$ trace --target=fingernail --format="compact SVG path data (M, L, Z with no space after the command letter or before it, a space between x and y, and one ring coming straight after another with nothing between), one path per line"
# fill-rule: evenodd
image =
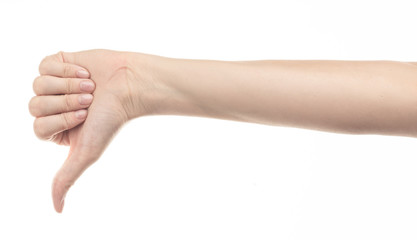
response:
M92 81L82 81L80 84L80 89L83 91L89 92L94 90L95 85L94 84Z
M90 94L83 94L79 96L78 99L79 103L83 105L87 105L91 103L93 98L94 97Z
M62 213L65 202L65 197L63 197L61 201L60 208L60 213Z
M82 109L84 110L79 110L75 112L75 114L76 118L80 119L84 119L85 118L87 114L87 110Z
M84 78L88 78L89 76L89 74L86 70L82 69L80 71L79 69L76 73L77 77Z

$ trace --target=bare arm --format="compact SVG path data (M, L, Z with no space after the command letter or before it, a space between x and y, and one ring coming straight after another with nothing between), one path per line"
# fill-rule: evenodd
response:
M39 66L40 75L34 82L34 89L37 96L30 101L29 110L35 116L34 131L39 138L70 146L69 155L55 177L52 187L54 205L57 212L62 212L66 192L81 174L100 157L111 140L124 123L137 117L148 115L169 114L207 117L353 134L378 134L417 137L417 65L413 63L388 61L246 61L237 62L175 59L137 53L121 52L102 50L92 50L74 53L60 53L46 57Z
M339 61L307 60L227 62L218 61L164 59L158 65L157 73L161 82L177 92L179 96L167 94L168 98L157 106L161 114L179 114L219 118L259 123L355 134L384 134L388 135L417 136L417 66L412 63L388 61Z

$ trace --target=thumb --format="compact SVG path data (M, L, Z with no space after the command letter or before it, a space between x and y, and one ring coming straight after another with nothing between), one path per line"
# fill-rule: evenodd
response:
M52 186L52 194L55 210L59 213L61 213L63 208L65 196L69 189L84 171L91 165L100 158L105 149L123 124L125 120L115 111L110 110L109 104L105 110L103 110L97 106L97 103L107 101L112 102L109 97L98 94L95 100L89 109L89 114L85 122L81 125L72 130L70 138L71 140L71 146L69 154L64 163L55 176Z
M52 195L54 207L57 212L61 213L63 209L66 194L70 188L74 183L80 176L92 163L96 161L98 157L91 156L83 154L79 149L73 150L71 149L69 154L67 158L62 166L56 174L53 181L52 188Z

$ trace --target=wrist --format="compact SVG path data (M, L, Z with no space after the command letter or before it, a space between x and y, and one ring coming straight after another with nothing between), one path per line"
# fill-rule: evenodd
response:
M177 80L184 77L179 68L184 60L164 57L140 53L126 53L129 84L127 94L129 95L126 99L125 104L129 118L128 120L142 116L155 115L186 115L195 108L184 92L180 90L176 84Z

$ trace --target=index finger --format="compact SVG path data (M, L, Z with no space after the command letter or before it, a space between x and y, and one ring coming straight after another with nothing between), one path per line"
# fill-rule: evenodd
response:
M41 62L39 66L39 73L42 75L50 75L58 77L69 78L89 78L90 76L89 72L84 68L77 65L65 62L62 51L59 53L45 57Z

